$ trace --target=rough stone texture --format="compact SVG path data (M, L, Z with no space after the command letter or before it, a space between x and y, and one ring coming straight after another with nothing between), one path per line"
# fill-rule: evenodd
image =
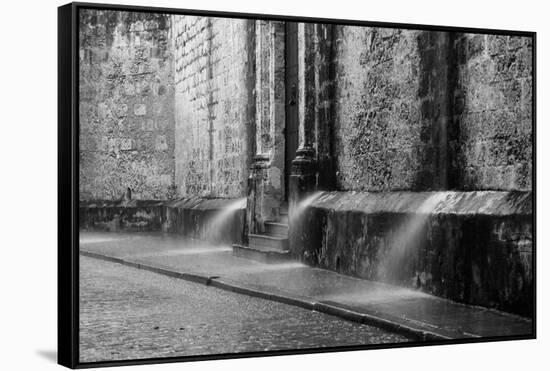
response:
M425 163L433 160L429 155L428 139L431 128L421 119L420 102L417 96L421 70L417 39L420 31L344 26L337 26L335 44L335 77L336 81L334 134L336 143L334 147L337 171L337 187L341 190L367 190L374 191L422 188L416 184L426 169Z
M335 34L333 63L335 67L334 125L337 189L344 190L390 191L403 190L461 189L466 190L531 190L532 168L532 44L530 38L488 35L337 26Z
M532 316L532 248L533 244L532 223L532 196L530 192L416 192L366 193L332 192L318 197L304 213L299 234L300 242L291 246L293 255L299 257L309 264L368 279L387 282L420 289L436 295L471 304L487 306L528 316Z
M172 52L169 39L170 20L168 15L112 11L80 10L79 36L80 98L80 199L119 199L129 186L135 199L170 199L174 193L174 86Z
M202 17L194 17L173 15L174 30L175 72L176 91L175 95L176 133L175 160L175 178L179 196L239 197L245 195L247 174L250 157L248 142L254 139L249 136L249 127L254 125L254 116L250 112L251 97L249 83L253 70L253 62L248 49L254 47L248 41L248 29L250 21L243 20Z
M161 231L165 218L165 206L163 202L143 200L133 200L129 201L98 201L80 202L79 213L79 228L82 230L104 230L113 232L118 231Z
M531 190L532 120L532 47L530 38L314 24L300 24L299 29L299 63L300 145L313 147L318 165L318 187L326 189L379 191L460 189ZM177 187L177 196L240 197L246 194L246 179L254 154L267 157L266 183L264 212L267 216L281 199L284 182L284 23L201 17L168 16L122 12L83 11L81 15L80 49L81 113L81 198L86 199L116 199L129 186L136 198L172 198Z
M533 48L531 38L494 35L482 35L467 34L458 36L455 42L458 64L458 84L455 94L455 124L459 132L457 136L457 145L459 149L460 187L467 190L483 189L520 190L530 190L532 186L532 125L532 68Z

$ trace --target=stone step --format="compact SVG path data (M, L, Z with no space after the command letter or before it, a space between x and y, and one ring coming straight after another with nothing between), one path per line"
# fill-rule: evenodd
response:
M265 228L265 234L270 236L277 237L288 238L288 224L272 221L268 221L264 224Z
M264 249L250 247L234 244L232 247L233 251L233 255L239 257L253 260L258 261L265 263L273 263L284 262L290 260L290 255L289 251L283 251L274 249L262 248Z
M248 237L249 242L248 245L249 247L257 249L262 249L284 251L288 250L288 238L279 237L271 236L264 234L249 234Z

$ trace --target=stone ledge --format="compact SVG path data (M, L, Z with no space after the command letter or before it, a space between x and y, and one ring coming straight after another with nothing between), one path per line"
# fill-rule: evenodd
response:
M79 202L79 208L94 208L117 207L123 208L146 207L150 207L161 206L165 205L165 201L159 200L87 200Z
M208 210L222 210L226 208L231 204L237 201L239 199L231 198L212 198L190 197L173 200L164 203L167 207L183 209ZM243 202L243 210L247 206Z
M322 194L306 208L299 221L290 225L290 253L307 264L366 279L419 289L431 294L464 303L498 309L531 317L533 310L533 243L532 192L500 192L485 191L481 192L397 192L385 193L331 192Z
M164 205L163 201L155 200L94 200L90 201L80 201L79 206L79 227L84 230L131 231L158 231L162 230L164 210Z
M366 192L355 192L326 192L312 202L311 207L341 211L357 211L370 214L385 213L400 213L404 214L411 213L449 214L464 215L493 215L497 216L514 215L531 215L533 202L532 191L481 191L467 192L453 191L431 192L382 192L378 193Z
M245 238L245 211L246 203L244 199L223 199L191 197L168 201L154 200L102 200L80 201L79 210L79 224L82 230L133 231L162 231L180 234L190 237L220 243L243 243ZM234 210L220 221L212 223L218 214L233 205ZM234 206L238 200L242 200L242 205Z

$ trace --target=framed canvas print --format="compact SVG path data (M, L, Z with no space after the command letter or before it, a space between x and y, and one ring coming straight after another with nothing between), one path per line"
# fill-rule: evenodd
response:
M535 32L467 28L95 4L72 3L59 8L59 253L59 363L71 368L165 362L534 338L535 334Z

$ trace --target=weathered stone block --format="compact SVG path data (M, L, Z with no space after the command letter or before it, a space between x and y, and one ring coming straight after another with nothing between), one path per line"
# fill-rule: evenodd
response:
M82 58L80 65L80 128L80 143L94 143L94 150L81 148L81 161L79 189L81 197L97 199L118 199L126 187L131 187L135 197L170 199L173 194L173 184L164 184L160 179L167 174L173 180L174 164L173 156L166 156L165 152L174 150L174 91L168 88L163 95L158 95L156 90L152 91L150 87L159 77L169 85L173 78L171 46L167 41L169 30L160 27L170 15L92 10L79 11L81 27L79 34L80 54ZM166 138L162 151L155 150L155 139L158 135ZM141 31L130 31L136 22L150 25ZM153 59L149 52L153 47L162 50L161 57ZM165 126L159 127L150 124L158 121L167 122ZM135 156L134 151L139 151L139 156Z
M79 228L85 230L129 231L161 231L164 215L164 205L158 201L143 201L133 200L131 201L89 201L80 203L79 212Z
M300 222L301 227L291 241L291 253L309 264L368 279L383 281L423 290L436 295L471 304L492 307L528 316L532 315L532 200L531 192L406 192L372 193L332 192L316 198L303 215Z
M209 19L205 17L192 17L174 16L173 20L177 31L175 35L175 100L176 120L178 124L175 128L175 157L176 167L175 176L180 196L193 195L231 197L239 197L246 193L247 168L250 157L254 155L249 148L254 139L249 133L253 130L254 114L249 107L253 106L253 71L249 68L240 68L246 65L255 49L250 41L249 24L254 21L223 19ZM159 86L158 95L163 90Z

